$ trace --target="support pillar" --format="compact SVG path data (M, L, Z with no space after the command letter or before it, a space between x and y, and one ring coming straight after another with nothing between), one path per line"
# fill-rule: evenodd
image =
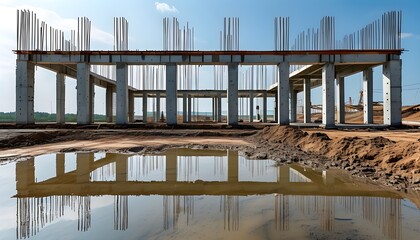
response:
M106 89L106 120L109 124L110 123L113 121L113 87L109 85Z
M56 154L56 176L59 177L64 175L65 173L65 154L63 153L60 153Z
M277 106L278 124L281 125L289 125L290 122L289 117L289 63L287 62L281 62L278 66L279 77L278 88L277 97L278 97L277 101L278 107Z
M363 72L363 106L364 120L364 124L373 124L373 70L374 69L370 68L364 71Z
M322 107L322 122L326 128L335 126L335 104L334 91L335 91L334 87L335 71L333 63L327 63L323 66L322 73L322 102L323 106Z
M22 161L16 162L16 189L18 192L21 191L27 190L27 188L31 185L35 183L35 174L34 157L32 157L24 161Z
M95 92L94 88L95 86L93 82L93 81L92 77L89 82L89 91L90 91L89 95L90 101L89 99L90 105L89 111L90 123L92 123L94 122L94 100Z
M238 64L234 64L230 63L232 64L228 64L228 77L227 98L228 106L227 121L228 125L237 125L238 123Z
M189 94L188 96L188 108L187 112L188 112L187 116L188 114L187 118L187 122L191 122L192 120L192 98Z
M265 91L263 94L262 112L262 120L265 124L267 121L267 94Z
M175 64L167 64L166 67L166 107L167 115L166 117L167 121L167 125L176 125L177 123L177 65Z
M238 156L238 152L236 151L227 150L228 164L228 182L231 183L237 182L239 181L239 177Z
M286 165L282 166L279 166L278 169L278 182L282 184L288 184L290 181L290 167Z
M217 105L216 107L217 102L216 104L216 98L214 97L212 97L212 120L215 121L216 119Z
M253 113L254 105L254 99L253 92L250 92L249 97L249 122L253 122L254 116L254 111Z
M35 122L34 117L34 72L35 70L33 62L17 60L16 63L16 124L32 124Z
M92 160L93 162L93 154L91 153L77 153L76 160L76 182L79 183L88 183L90 180L90 164Z
M143 94L142 102L143 102L142 106L143 104L142 108L143 114L142 113L143 117L143 123L147 123L147 110L148 112L147 107L147 94L145 91Z
M186 123L188 119L187 118L188 114L187 107L187 102L188 100L187 95L185 92L183 95L183 123Z
M117 63L116 66L117 70L116 71L116 83L117 87L116 92L116 124L118 124L123 125L128 123L128 65L125 63Z
M402 123L402 117L401 110L402 106L401 87L401 75L402 77L401 68L402 63L400 59L399 59L389 61L383 65L383 114L384 124L392 126L400 126Z
M135 104L135 99L133 91L129 91L128 96L128 121L131 123L135 122L134 115L135 117L134 108L135 110L134 102Z
M121 155L116 158L116 182L125 182L128 180L127 175L128 167L127 169L128 163L128 155Z
M293 87L293 83L291 81L290 83L291 85L289 90L290 92L290 122L296 122L297 118L297 91L295 91Z
M89 78L90 68L89 64L85 63L77 63L77 124L89 124L91 120L90 114L91 102L90 104L91 99L90 94L91 94L90 87L90 80Z
M161 102L160 104L161 100L161 95L162 94L158 93L156 95L156 117L155 121L158 122L160 121L161 107L160 109Z
M222 99L221 94L218 94L217 97L217 122L222 122Z
M303 87L304 89L304 114L304 123L311 123L311 79L309 78L305 78Z
M172 153L168 153L165 158L166 162L166 169L165 174L166 172L166 177L165 182L176 182L177 180L177 155L171 152Z
M341 124L344 124L345 122L345 90L344 92L345 86L345 78L340 76L339 75L336 79L337 87L337 118L338 116L337 122Z
M57 73L56 76L56 123L59 124L64 124L65 122L65 75L61 73Z
M278 93L277 93L274 98L274 122L277 123L278 123L278 114L279 116L278 111L279 108L278 103Z

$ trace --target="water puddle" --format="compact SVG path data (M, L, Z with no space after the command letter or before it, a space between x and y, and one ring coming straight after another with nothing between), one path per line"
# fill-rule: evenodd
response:
M73 153L45 155L18 162L0 165L0 239L159 239L163 238L186 239L326 239L414 239L418 237L420 226L420 212L416 205L394 193L374 186L344 180L333 172L318 172L295 165L275 167L272 160L249 160L232 151L174 149L160 155L148 156L95 153Z

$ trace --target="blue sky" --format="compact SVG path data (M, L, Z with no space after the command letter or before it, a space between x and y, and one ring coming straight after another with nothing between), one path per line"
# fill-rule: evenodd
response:
M301 31L311 27L318 27L320 19L326 15L335 16L336 26L336 39L341 39L345 34L354 32L374 20L378 19L384 12L392 10L403 10L403 35L402 46L406 51L402 54L403 66L403 105L420 103L420 81L416 71L420 66L420 1L410 0L354 0L350 1L340 0L300 0L260 0L256 1L232 0L228 1L216 0L189 0L177 1L161 0L157 1L149 0L138 1L82 0L63 1L55 0L1 0L0 5L0 12L2 19L0 26L0 85L0 111L15 111L15 56L11 50L16 48L16 9L33 9L39 17L51 25L66 31L77 28L77 17L85 16L92 20L93 27L91 49L112 49L113 17L125 17L129 22L129 48L143 50L162 50L162 17L177 17L183 26L187 21L195 28L195 47L199 50L215 50L219 48L219 32L223 26L223 17L240 17L240 50L273 50L273 18L279 16L290 16L290 33L291 41ZM35 111L55 112L55 75L38 69L36 77ZM361 74L347 78L346 97L358 98L358 93L361 89ZM75 104L76 100L75 81L67 80L66 98L67 96L66 112L76 112ZM374 101L382 100L381 88L382 83L381 68L374 68ZM95 99L97 113L104 113L104 91L98 88ZM211 80L210 67L202 70L203 87ZM321 102L318 88L314 93L312 101L316 103ZM167 4L166 8L157 8L158 2Z

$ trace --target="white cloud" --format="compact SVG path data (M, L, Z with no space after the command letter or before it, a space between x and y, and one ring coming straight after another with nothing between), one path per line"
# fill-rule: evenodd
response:
M401 37L402 39L409 38L413 37L415 35L412 33L401 33Z
M176 6L170 6L166 3L155 2L156 11L157 10L161 12L173 12L175 13L179 11L174 7Z

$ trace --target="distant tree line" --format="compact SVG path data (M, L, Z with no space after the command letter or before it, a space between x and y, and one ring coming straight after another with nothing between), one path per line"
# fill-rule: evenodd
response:
M52 114L44 112L35 112L35 116L34 117L36 122L55 122L56 120L56 114ZM0 112L0 122L15 122L16 120L16 116L15 112ZM75 114L65 114L66 123L67 122L76 122L77 120L77 115ZM103 122L106 121L106 116L104 115L94 114L94 120L99 122Z

